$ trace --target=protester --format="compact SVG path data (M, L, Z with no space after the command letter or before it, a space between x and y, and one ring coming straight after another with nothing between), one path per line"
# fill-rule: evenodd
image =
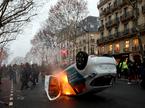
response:
M126 80L128 76L128 67L127 62L125 58L123 58L123 59L119 65L119 67L121 71L121 76L125 76L124 77Z
M30 80L33 84L34 87L36 84L36 80L37 76L36 72L37 72L36 68L34 64L32 64L31 71L31 79Z
M29 88L28 83L30 78L31 72L30 74L31 70L29 63L24 64L26 65L22 65L22 69L23 67L21 74L21 83L22 81L21 89L22 91L25 87L26 89Z
M2 67L0 67L0 85L2 82L2 74L3 70L2 72Z
M141 84L140 82L141 87L145 89L145 57L143 60L142 66L142 70L140 71L141 73L140 72L141 78Z
M134 64L132 60L131 62L130 58L127 62L128 68L128 84L131 84L131 82L133 79L134 72L133 68L133 64Z

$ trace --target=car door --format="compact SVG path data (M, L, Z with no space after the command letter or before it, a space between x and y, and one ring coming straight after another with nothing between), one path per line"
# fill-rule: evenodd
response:
M57 79L58 78L52 75L47 75L49 76L45 76L45 90L47 95L50 101L51 100L55 100L60 97L61 93L60 84L59 80Z

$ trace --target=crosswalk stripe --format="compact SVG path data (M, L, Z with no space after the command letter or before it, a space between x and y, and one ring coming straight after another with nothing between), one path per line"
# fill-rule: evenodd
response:
M9 106L13 106L13 102L9 102Z

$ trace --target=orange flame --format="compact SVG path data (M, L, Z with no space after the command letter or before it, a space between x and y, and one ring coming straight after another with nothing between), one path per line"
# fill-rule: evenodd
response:
M59 80L61 85L62 93L62 94L69 95L76 95L76 94L71 86L68 81L68 79L66 73L67 72L62 72L56 75L56 76Z

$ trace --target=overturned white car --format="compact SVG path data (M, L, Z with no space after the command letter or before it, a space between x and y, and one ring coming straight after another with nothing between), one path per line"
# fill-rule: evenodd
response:
M79 52L76 57L76 63L73 64L68 67L63 71L59 73L58 74L45 76L45 90L49 99L51 100L55 100L56 99L61 95L82 95L88 93L96 93L101 91L111 86L112 86L112 82L116 75L116 62L114 58L113 57L97 56L92 55L88 56L85 52Z

